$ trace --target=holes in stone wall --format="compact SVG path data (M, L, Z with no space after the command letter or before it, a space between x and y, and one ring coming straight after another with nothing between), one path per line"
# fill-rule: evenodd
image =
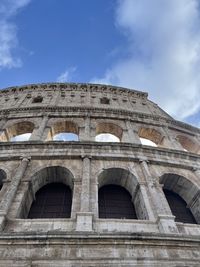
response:
M104 104L109 105L110 104L110 100L106 97L104 97L100 99L100 104Z
M43 97L41 96L36 96L38 97L34 97L32 101L32 103L42 103L43 99Z

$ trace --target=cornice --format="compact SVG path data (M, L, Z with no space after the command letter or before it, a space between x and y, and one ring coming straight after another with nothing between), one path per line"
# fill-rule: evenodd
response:
M83 244L97 244L97 240L99 245L118 244L136 244L138 243L141 247L141 240L143 244L151 242L152 245L157 246L170 246L168 247L174 246L174 242L176 242L176 245L182 247L187 245L189 247L199 247L200 238L199 235L195 236L191 236L180 234L144 233L120 233L111 233L87 233L87 235L80 233L61 231L53 231L53 230L46 233L30 232L21 232L17 233L11 232L7 233L2 231L0 238L1 244L5 243L7 245L8 240L17 242L26 244L26 245L34 243L35 245L50 242L47 240L52 240L54 244L62 244L64 241L64 244L73 244L77 242ZM10 222L16 222L16 219L9 219ZM17 220L22 222L24 221L19 219ZM40 239L40 243L38 243L38 238Z
M23 142L17 142L13 143L7 142L1 142L0 145L1 152L0 156L0 160L3 161L19 160L22 156L27 157L31 156L31 160L60 159L82 159L82 156L86 155L90 157L94 160L112 160L127 161L140 162L141 158L145 157L151 165L152 164L181 168L193 171L197 168L200 168L200 155L183 151L169 149L156 147L151 147L128 143L114 143L92 142L73 142L51 141L47 142L33 141L27 141Z
M80 90L84 92L88 91L95 92L103 92L121 94L127 94L131 96L138 97L144 99L148 98L148 93L140 91L133 89L129 89L122 87L109 85L101 84L81 83L41 83L37 84L31 84L20 86L10 87L6 88L2 88L0 91L0 95L3 94L16 94L25 91L29 91L38 89L47 90L54 90L52 91L58 90L62 90L60 91L67 90L80 91Z

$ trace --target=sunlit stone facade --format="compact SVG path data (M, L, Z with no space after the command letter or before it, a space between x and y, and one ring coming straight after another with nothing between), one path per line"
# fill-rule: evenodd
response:
M0 91L0 180L2 187L0 193L0 266L35 267L95 267L164 266L168 267L183 266L200 266L200 133L200 129L175 120L147 98L147 93L107 85L85 84L54 84L50 83L8 88ZM141 144L141 138L150 140L154 146ZM99 143L97 136L105 134ZM61 140L54 137L61 135Z

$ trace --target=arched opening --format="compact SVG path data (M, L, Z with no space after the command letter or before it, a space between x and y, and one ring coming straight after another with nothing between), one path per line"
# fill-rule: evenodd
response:
M1 168L0 170L0 190L1 190L3 186L3 182L6 178L6 175L5 170L4 172Z
M121 168L109 168L104 170L99 174L98 179L99 190L98 193L98 200L99 218L117 218L122 219L120 218L133 219L145 219L143 220L149 219L148 214L140 188L136 177L129 171L125 169ZM119 205L120 205L120 210L118 209L118 214L116 208ZM117 200L120 203L117 204Z
M148 139L144 138L142 138L140 137L141 144L144 145L156 147L158 146L152 141Z
M58 218L70 218L71 216L72 197L73 191L73 182L74 178L71 172L67 168L59 166L51 166L42 169L35 173L31 178L31 186L28 190L25 195L25 200L22 204L18 213L21 218L39 218L38 216L42 216L40 218L44 218L48 216L52 213L52 218L56 218L55 216L59 216ZM48 215L44 213L44 215L40 214L39 209L42 209L42 206L44 211L47 210ZM60 208L56 208L56 206L60 206Z
M195 184L186 178L182 176L176 174L170 173L166 173L160 177L160 183L163 184L163 191L165 195L173 215L177 217L176 218L175 220L180 222L195 223L200 223L200 201L199 194L200 196L200 191L196 184Z
M72 195L70 187L62 183L51 183L44 186L37 192L35 196L35 200L32 204L28 215L28 218L34 219L39 218L69 218L71 217L71 213Z
M138 134L140 138L141 143L144 145L155 146L155 147L161 145L162 145L163 137L158 131L152 128L146 128L142 127L141 129L140 127Z
M56 141L78 141L79 139L77 134L71 133L67 133L63 132L65 133L60 133L53 136L53 140Z
M185 136L179 135L176 137L179 142L185 151L191 152L194 153L199 153L200 149L200 145L193 141L189 138Z
M6 129L6 133L7 137L8 140L13 142L20 141L28 141L34 129L34 124L31 122L26 121L22 122L16 123Z
M48 140L61 141L78 141L79 139L79 131L78 126L74 123L70 121L59 121L52 126L48 136Z
M194 217L189 208L187 208L187 203L177 194L169 190L165 189L164 188L164 193L169 205L173 215L175 216L175 220L176 222L180 222L187 223L196 224L196 221Z
M21 134L10 138L10 141L15 142L28 141L30 139L31 135L31 133L24 133L26 134Z
M112 123L99 123L96 128L96 134L95 141L100 142L120 142L122 138L123 131L121 127Z
M116 136L112 134L107 133L104 133L96 135L95 140L95 141L100 142L120 142L120 139Z
M137 218L134 206L131 200L131 196L129 192L127 190L120 186L116 185L108 185L101 187L99 190L99 218L107 218L128 219L137 219Z

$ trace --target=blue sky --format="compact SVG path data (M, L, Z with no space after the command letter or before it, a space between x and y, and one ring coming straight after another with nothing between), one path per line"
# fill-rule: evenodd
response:
M42 82L91 82L111 84L147 91L150 99L157 103L175 118L200 126L199 112L200 108L200 23L199 0L68 0L0 0L0 88L19 85Z

